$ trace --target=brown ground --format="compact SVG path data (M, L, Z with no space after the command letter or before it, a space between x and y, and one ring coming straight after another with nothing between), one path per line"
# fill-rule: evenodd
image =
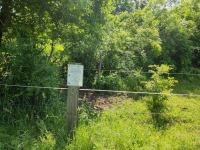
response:
M117 94L113 95L104 93L87 91L79 91L79 104L84 103L88 103L86 104L92 105L92 104L94 105L94 109L97 110L101 111L107 108L111 108L112 107L114 103L119 102L117 103L122 103L122 101L124 101L128 99L129 98L125 95L115 95Z
M110 93L104 92L86 91L79 91L79 95L78 102L79 100L79 105L80 107L82 103L85 103L89 105L89 106L93 106L90 108L99 111L101 111L107 108L111 108L117 101L118 105L120 103L122 103L127 100L131 97L134 97L135 101L136 100L141 98L141 95L137 94L138 95L129 95L122 93ZM59 93L62 98L63 96L62 100L65 101L67 100L67 90L60 90Z

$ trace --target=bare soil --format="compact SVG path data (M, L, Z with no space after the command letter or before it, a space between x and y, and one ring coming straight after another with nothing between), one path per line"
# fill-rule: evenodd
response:
M125 95L115 95L117 94L113 95L99 92L83 91L79 91L79 104L84 103L86 103L90 105L93 105L95 110L97 110L101 111L107 108L111 108L115 103L121 103L127 100L129 98Z

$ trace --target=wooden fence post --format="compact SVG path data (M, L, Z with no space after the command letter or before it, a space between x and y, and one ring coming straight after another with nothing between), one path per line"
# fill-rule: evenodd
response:
M67 128L69 133L72 138L74 133L73 130L76 126L77 128L78 122L78 109L77 111L78 105L78 101L79 91L79 87L77 86L69 86L68 90L67 105L67 118L66 116L67 123Z
M74 128L78 126L78 101L79 91L79 87L83 86L83 74L84 66L79 63L73 63L68 65L67 85L68 87L67 105L67 111L66 117L67 125L67 129L70 136L71 137L73 137L74 133Z

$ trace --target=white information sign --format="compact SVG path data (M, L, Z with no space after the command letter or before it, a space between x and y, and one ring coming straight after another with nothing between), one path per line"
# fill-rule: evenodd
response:
M68 67L67 82L67 86L83 86L83 71L84 67L83 65L69 64Z

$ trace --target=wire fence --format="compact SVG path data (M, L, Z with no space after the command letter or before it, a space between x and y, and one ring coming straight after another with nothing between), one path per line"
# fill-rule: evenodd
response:
M158 93L139 91L123 91L109 90L91 89L86 89L80 88L79 91L99 92L117 93L134 94L153 95L161 95L180 96L188 96L199 97L200 95L194 94L185 94L167 93ZM25 85L14 85L4 84L0 84L0 88L1 86L8 87L27 88L47 89L60 90L68 90L68 88L52 87L33 86ZM140 71L130 70L126 70L129 68L121 68L119 69L102 70L99 72L116 72L133 73L137 73L150 74L154 74L151 72ZM20 106L25 107L29 107L51 109L55 109L59 110L66 111L66 109L64 106L63 108L48 106L32 105L14 104L9 105L13 107L18 107ZM165 114L175 115L186 116L190 115L195 116L200 116L199 114L180 114L162 113L143 112L134 112L133 110L132 114L162 114L167 115ZM200 74L194 73L167 73L165 74L171 75L184 75L195 76L199 76ZM83 69L86 71L99 71L99 69L89 68L90 67ZM11 66L9 67L20 68L31 68L33 67L27 66ZM63 68L56 68L67 72L68 67L67 66ZM99 109L91 109L86 111L91 111L95 112ZM46 67L37 67L35 68L48 69L47 67ZM6 106L3 110L7 110ZM85 110L80 108L79 110ZM164 74L166 73L162 73Z
M163 93L159 93L143 92L138 92L126 91L122 91L106 90L89 89L79 89L79 91L83 91L98 92L107 92L120 93L141 94L152 95L150 94L157 95L163 95L180 96L200 96L200 95L183 94L175 94ZM0 86L16 87L25 88L36 88L40 89L40 88L44 89L48 89L63 90L68 90L68 88L63 88L51 87L47 87L31 86L16 85L12 85L0 84ZM34 105L18 104L10 104L10 106L15 107L20 107L18 106L27 107L35 107L49 109L56 109L66 111L66 107L61 108L57 107L48 106ZM187 116L200 116L199 114L178 114L164 113L160 113L144 112L135 112L133 111L130 113L135 114L159 114L170 115ZM98 112L97 109L92 109L90 110L86 110L89 111ZM85 109L80 108L79 107L79 111ZM3 110L7 110L6 106ZM129 112L127 111L122 111L125 112Z
M132 70L134 69L126 70L130 68L120 68L122 69L112 69L106 70L102 69L101 72L116 72L131 73L136 73L149 74L153 74L152 72L138 71ZM183 72L177 73L164 73L163 71L163 74L174 75L183 75L196 76L200 76L200 74L196 73L191 73L185 72L181 73ZM89 68L88 68L84 68L85 71L97 71L98 73L99 69ZM11 66L9 67L20 68L32 68L34 67L26 66ZM56 69L62 70L67 72L67 67L68 69L67 65L65 68L58 68ZM47 67L36 67L34 68L39 68L48 69Z
M176 96L174 95L179 96L200 96L200 95L188 94L177 94L165 93L161 93L145 92L140 92L126 91L122 91L110 90L106 90L90 89L80 89L78 90L83 91L98 92L106 92L119 93L134 94L142 94L157 95L172 95ZM29 88L35 88L48 89L63 90L68 90L68 88L64 88L52 87L47 87L31 86L15 85L0 84L0 86L16 87Z

